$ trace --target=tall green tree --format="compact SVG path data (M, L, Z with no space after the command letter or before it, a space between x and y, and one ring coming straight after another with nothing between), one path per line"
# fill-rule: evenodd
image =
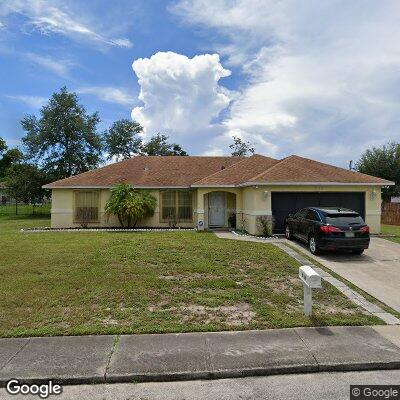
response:
M17 148L13 148L9 149L4 139L0 138L0 180L4 179L7 171L11 166L22 161L24 157L22 152Z
M255 149L249 141L245 141L243 140L239 137L233 136L233 141L234 141L229 147L231 151L231 155L234 156L246 156L251 155L255 153Z
M382 196L384 200L390 200L390 196L396 196L400 195L400 144L398 143L391 142L381 147L373 147L364 152L356 164L356 169L360 172L396 182L395 186L391 186L382 189Z
M24 158L23 153L17 148L12 148L5 151L0 159L0 179L6 175L8 169L12 166L16 164L21 162Z
M21 122L23 128L26 132L26 136L22 140L26 148L28 158L41 166L46 173L55 179L59 179L87 171L98 166L101 160L102 148L102 139L96 129L100 120L97 112L92 114L87 114L85 108L79 104L77 94L69 91L64 86L60 91L53 94L48 103L40 111L40 119L33 115L26 116Z
M31 204L34 206L42 201L46 193L42 186L47 183L46 176L39 168L31 164L13 164L7 171L4 181L9 195L16 200L16 214L17 210L18 202L22 202Z
M105 150L108 154L108 159L115 157L117 161L121 159L127 159L140 153L142 144L142 140L139 134L143 132L143 127L137 122L126 119L122 119L113 123L110 129L104 134Z
M147 143L143 144L142 149L142 154L149 156L188 156L188 153L184 150L182 148L179 144L173 143L168 142L169 137L163 134L159 133L151 138Z

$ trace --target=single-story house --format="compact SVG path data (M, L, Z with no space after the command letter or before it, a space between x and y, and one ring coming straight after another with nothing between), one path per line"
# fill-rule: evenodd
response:
M181 227L197 227L201 229L229 227L236 219L236 226L254 235L260 232L258 220L261 216L273 216L275 232L282 232L284 219L290 213L307 206L336 206L345 207L359 212L370 226L372 232L380 232L381 216L381 187L394 184L393 182L293 155L280 160L260 155L255 155L248 157L152 156L139 156L48 184L43 187L52 190L51 226L55 228L78 227L82 225L81 215L90 216L87 226L98 227L116 227L120 225L116 217L107 218L104 211L112 186L119 183L128 183L135 187L150 190L158 201L154 216L141 222L140 227L171 227L171 216L175 225ZM82 210L90 211L82 214Z

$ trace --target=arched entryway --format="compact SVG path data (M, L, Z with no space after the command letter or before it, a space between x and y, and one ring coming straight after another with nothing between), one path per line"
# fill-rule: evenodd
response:
M204 195L204 207L205 211L206 227L210 229L217 228L234 228L236 225L236 213L237 209L236 204L236 194L228 191L210 191Z

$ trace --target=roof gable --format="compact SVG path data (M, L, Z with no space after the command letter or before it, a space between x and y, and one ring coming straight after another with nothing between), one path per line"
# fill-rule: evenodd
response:
M260 173L280 162L278 160L264 156L255 154L236 163L235 163L228 167L204 178L196 182L194 182L192 186L211 186L236 185L245 182Z
M295 155L293 155L283 159L272 167L250 179L248 183L293 183L345 183L349 184L353 183L380 184L392 184L392 182L379 178L354 171L352 171Z

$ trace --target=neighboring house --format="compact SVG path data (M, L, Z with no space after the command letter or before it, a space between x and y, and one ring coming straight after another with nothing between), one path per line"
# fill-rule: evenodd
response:
M288 214L306 206L337 206L350 208L359 212L370 226L372 232L380 232L381 208L381 187L394 184L389 181L304 158L295 155L279 160L259 155L248 157L219 157L139 156L48 184L44 187L52 190L52 227L78 227L89 221L80 221L79 215L85 214L92 217L87 226L119 226L117 219L113 217L108 219L103 211L110 194L110 188L115 184L125 182L131 184L136 188L149 189L157 199L157 208L153 217L141 222L139 226L158 227L167 227L171 225L171 215L175 226L209 228L228 227L233 213L238 228L243 228L253 235L259 233L257 218L261 216L272 216L275 221L275 232L282 232L284 218ZM83 208L89 212L82 213Z

